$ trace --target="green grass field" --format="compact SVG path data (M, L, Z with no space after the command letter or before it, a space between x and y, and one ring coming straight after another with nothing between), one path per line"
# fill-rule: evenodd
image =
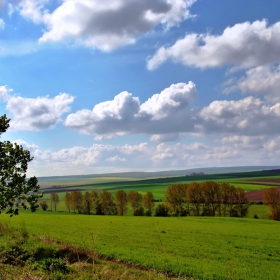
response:
M280 274L280 237L279 233L280 223L268 219L268 207L264 205L254 204L250 206L248 218L194 217L169 217L165 218L149 217L133 217L131 207L125 216L105 216L68 214L63 199L66 191L78 190L89 191L95 189L111 191L114 195L117 190L122 189L128 193L136 190L143 194L150 190L156 199L164 199L164 193L171 184L197 182L212 180L219 182L228 182L247 191L263 189L273 186L278 186L278 182L272 182L271 179L279 179L280 177L273 172L263 171L265 172L248 172L246 177L245 173L163 178L138 179L115 177L117 178L75 178L73 180L54 177L50 182L46 177L44 183L48 190L43 199L48 200L50 196L49 192L58 192L60 200L56 212L39 210L35 213L21 211L19 216L11 218L4 214L0 215L0 224L8 222L13 228L20 228L24 223L29 234L37 238L39 236L54 240L61 244L65 244L73 248L82 248L93 251L103 257L159 272L185 277L189 279L277 279ZM142 279L155 279L149 274ZM256 214L260 219L253 219ZM261 183L260 179L268 180ZM93 243L93 236L97 240Z
M280 223L262 219L219 218L201 217L169 218L144 217L96 216L50 213L23 213L18 216L11 218L5 215L0 215L0 222L8 221L13 227L17 227L24 222L28 231L32 234L48 237L57 241L82 248L93 248L91 233L97 237L94 247L96 252L105 256L137 265L146 268L150 268L160 271L183 275L192 276L196 279L277 279L280 273L280 237L279 233Z

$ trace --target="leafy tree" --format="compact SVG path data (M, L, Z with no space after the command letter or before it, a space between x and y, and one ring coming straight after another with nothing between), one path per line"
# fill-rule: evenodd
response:
M246 194L244 190L245 189L239 188L235 188L235 208L237 211L237 215L240 217L246 217L248 213L249 207L250 205L248 200L245 195Z
M71 207L71 194L67 192L66 193L64 197L64 200L66 208L67 208L69 213L70 213Z
M230 215L228 216L232 217L236 216L235 201L236 192L236 188L228 183L220 183L222 198L222 212L224 216Z
M105 215L115 215L117 212L116 203L115 205L113 197L111 193L105 190L101 192L99 198L102 211Z
M59 197L57 193L51 193L51 201L54 205L55 211L56 213L57 205L59 202Z
M38 194L39 187L37 178L35 176L28 179L26 179L26 173L28 168L28 164L33 158L28 150L24 150L22 146L8 141L0 141L0 214L4 211L11 216L17 215L20 207L24 209L30 208L33 213L39 207L38 203L38 199L42 197L44 193ZM9 127L9 119L4 115L0 117L0 137Z
M143 202L142 200L143 207L147 209L146 215L149 216L151 216L154 208L154 197L152 193L151 192L147 192L143 197Z
M218 207L218 201L220 204L220 195L219 184L213 181L206 181L202 183L202 184L204 196L205 198L204 211L206 215L215 216L216 212L216 210Z
M46 211L48 208L49 207L46 200L42 201L38 204L41 206L41 207L43 211Z
M98 190L94 190L91 192L93 204L92 208L96 215L101 215L103 214L102 211L99 199Z
M138 208L139 210L142 206L142 196L139 192L135 191L131 191L128 195L128 199L133 209L134 216L137 212L138 214Z
M165 193L165 200L168 207L171 211L172 216L185 216L188 211L187 206L188 208L187 201L187 189L188 185L186 184L174 184L167 188L167 189Z
M116 195L115 202L118 210L118 214L123 216L126 213L127 209L127 205L128 201L126 192L122 190L118 190L116 193Z
M84 214L85 214L89 215L91 210L92 210L93 206L93 197L91 193L87 192L85 192L83 196L83 210Z
M193 212L195 216L199 216L200 214L201 205L204 203L204 199L202 185L196 182L192 182L194 183L189 184L187 191L187 198L188 202L192 205L192 212Z
M82 204L83 200L83 196L81 192L82 191L72 191L70 194L71 199L70 200L71 209L75 210L74 211L74 213L76 213L76 209L80 215L82 212L83 206Z
M280 192L275 188L269 188L265 190L263 194L263 199L264 203L268 205L270 210L270 217L275 220L280 220Z

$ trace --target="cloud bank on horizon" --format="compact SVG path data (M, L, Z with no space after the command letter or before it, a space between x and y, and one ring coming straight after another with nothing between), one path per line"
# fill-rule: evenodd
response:
M225 21L217 28L213 28L203 18L205 1L185 0L116 0L112 1L84 0L75 1L23 0L16 1L0 0L0 71L4 74L4 63L10 63L19 69L19 77L29 75L29 81L19 79L24 85L29 82L31 86L16 86L8 83L15 72L15 68L8 68L7 81L0 77L0 109L11 118L10 137L32 151L35 158L29 172L46 175L97 173L116 171L169 169L220 165L279 165L280 140L280 17L273 14L273 21L261 14L253 20L236 18L235 23ZM125 88L129 79L148 79L145 87L135 85ZM125 71L117 73L118 79L105 74L115 68L124 67ZM92 77L97 90L84 80L92 70L96 74ZM48 145L41 139L60 135L62 142L49 141ZM50 92L41 85L44 77L51 81ZM66 90L59 84L65 79L72 85ZM70 60L77 57L78 63L72 66ZM74 74L70 75L67 69L71 65ZM92 57L98 64L90 63L88 57ZM135 71L127 71L134 62ZM34 69L42 69L42 77ZM184 70L191 78L180 74ZM158 90L151 93L150 85ZM26 29L23 37L21 25ZM176 75L184 78L179 82ZM214 85L210 86L210 75ZM108 87L110 95L104 91ZM200 32L202 24L205 31ZM42 65L36 61L43 61Z

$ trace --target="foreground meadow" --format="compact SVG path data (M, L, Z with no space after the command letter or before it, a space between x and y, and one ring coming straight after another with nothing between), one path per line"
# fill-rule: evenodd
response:
M280 273L279 263L280 259L280 238L279 234L280 224L274 221L253 219L197 217L174 218L102 216L89 216L69 214L47 213L37 213L33 214L23 212L18 216L11 218L4 215L0 215L0 222L8 222L13 227L20 227L20 224L24 224L28 232L37 236L43 236L56 241L79 248L84 248L108 258L145 268L152 268L159 272L165 272L175 275L183 275L197 279L276 279Z

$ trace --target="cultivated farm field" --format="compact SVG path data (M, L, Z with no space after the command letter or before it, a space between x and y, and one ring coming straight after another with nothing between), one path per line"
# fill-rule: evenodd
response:
M11 218L4 215L0 216L0 223L8 222L13 227L18 227L24 223L28 232L38 236L43 236L61 243L92 250L106 258L117 260L144 268L171 274L192 277L196 279L276 279L280 273L279 263L280 259L280 224L274 221L260 219L209 217L170 217L166 218L148 217L92 216L69 214L49 213L49 214L21 212L19 216ZM94 235L96 242L91 241Z
M262 193L266 188L279 187L280 183L280 175L279 171L265 171L195 176L152 178L141 179L137 178L119 177L86 178L64 177L45 178L39 182L45 191L43 199L48 201L51 193L56 192L59 196L60 201L57 207L57 212L39 209L34 213L21 210L19 215L12 218L5 214L0 215L0 225L7 225L20 233L23 225L33 243L37 244L33 239L50 241L53 246L71 248L79 258L79 254L84 251L99 260L111 262L115 268L119 264L133 267L135 271L125 272L136 276L138 271L143 271L141 279L162 279L166 277L185 279L276 279L280 273L280 237L279 232L280 226L278 222L269 220L268 211L268 206L259 203L262 199ZM243 187L247 192L249 200L256 201L249 208L248 218L218 217L135 217L130 205L127 213L123 216L81 215L68 212L63 200L66 192L77 190L81 191L106 190L115 195L116 191L122 189L127 193L131 191L138 191L143 195L148 191L153 192L155 200L163 200L166 189L173 184L187 184L193 182L202 182L209 180L229 183L237 187ZM117 279L139 279L137 278L120 278ZM255 215L260 219L253 219ZM41 278L45 279L57 279L55 278Z

